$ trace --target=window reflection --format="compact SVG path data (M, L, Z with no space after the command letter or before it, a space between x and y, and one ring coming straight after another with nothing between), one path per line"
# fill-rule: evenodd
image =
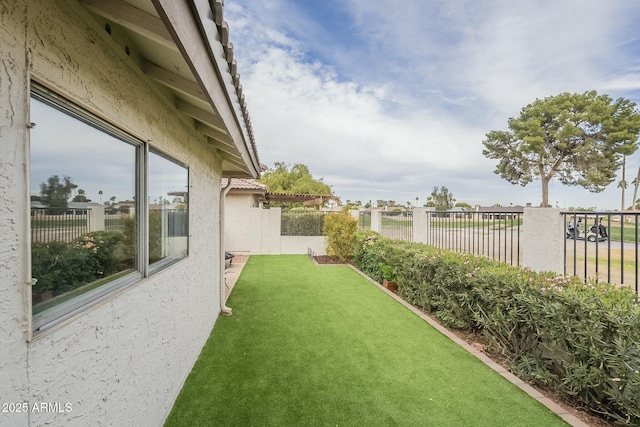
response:
M34 314L86 293L127 274L136 268L135 173L136 146L115 137L101 128L99 122L92 123L71 111L66 111L59 105L36 96L31 98L31 120L35 125L30 134L31 231L32 237L31 251L32 275L37 281L32 290L33 310Z
M159 153L152 151L149 154L149 176L148 180L149 190L148 202L149 206L149 264L153 269L187 256L188 248L188 169L164 157Z

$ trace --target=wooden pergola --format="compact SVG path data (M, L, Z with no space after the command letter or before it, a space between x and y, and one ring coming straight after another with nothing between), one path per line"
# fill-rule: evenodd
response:
M321 207L325 201L332 200L336 200L340 199L336 195L303 194L279 193L271 193L267 192L266 197L267 203L303 203L304 206L316 206Z

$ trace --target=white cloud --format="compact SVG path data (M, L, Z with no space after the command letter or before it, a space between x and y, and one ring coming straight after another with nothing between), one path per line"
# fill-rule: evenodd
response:
M621 1L592 1L588 7L576 0L527 3L498 0L479 3L471 1L429 2L406 0L390 3L377 0L326 1L321 5L280 0L271 2L246 2L240 0L227 2L226 9L262 162L306 163L317 177L324 177L344 199L406 198L425 197L435 185L447 185L461 200L484 204L538 202L539 182L524 188L512 186L493 174L494 163L482 157L482 140L488 130L506 128L507 117L517 115L521 107L538 98L566 91L579 92L593 89L631 98L640 85L640 64L631 50L636 45L631 24L640 13L640 8ZM593 201L605 200L613 207L618 196L615 187L600 195L557 185L552 188L551 200L564 198L566 205L588 205ZM334 7L341 19L318 21L304 8ZM637 163L630 159L629 170Z

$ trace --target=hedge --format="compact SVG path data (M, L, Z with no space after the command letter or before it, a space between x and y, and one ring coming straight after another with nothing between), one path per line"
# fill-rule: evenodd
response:
M584 283L580 278L559 276L549 272L536 272L469 255L459 254L416 243L386 239L373 232L357 232L355 238L355 265L375 280L387 279L397 283L399 295L412 304L434 315L447 327L467 330L482 334L488 343L488 351L503 357L512 372L531 383L552 389L563 398L624 425L640 426L640 312L633 290L604 283Z

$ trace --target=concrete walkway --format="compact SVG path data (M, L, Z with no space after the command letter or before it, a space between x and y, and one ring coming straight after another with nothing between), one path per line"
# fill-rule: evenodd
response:
M225 270L225 288L226 290L225 301L228 299L234 286L237 281L239 276L247 261L249 257L248 255L236 255L231 262L230 267Z

